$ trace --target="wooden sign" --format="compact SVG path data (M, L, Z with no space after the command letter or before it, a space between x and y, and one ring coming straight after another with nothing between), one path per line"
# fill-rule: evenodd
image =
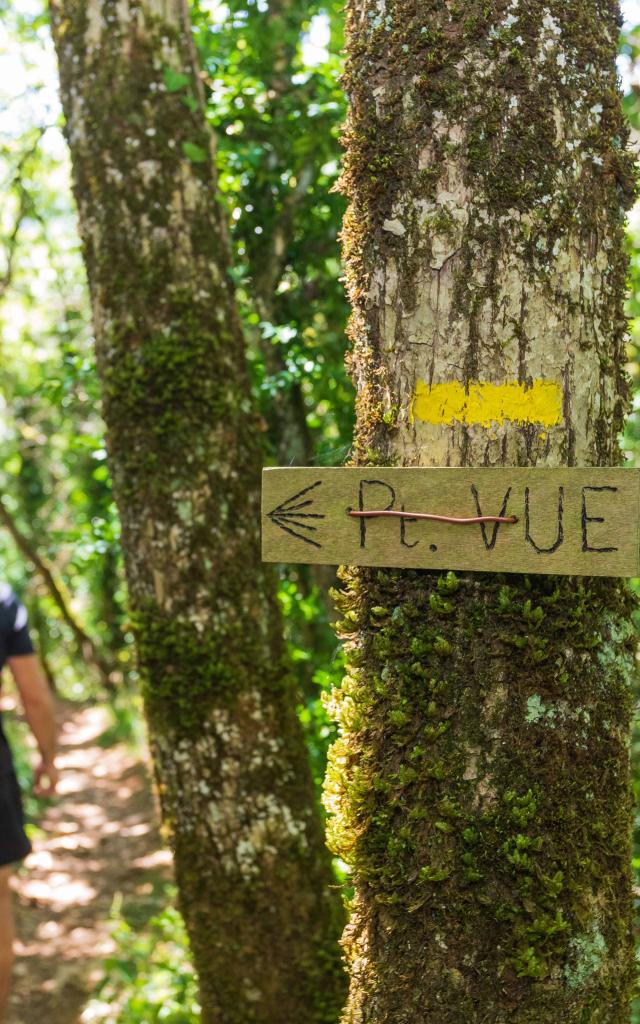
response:
M617 468L574 469L564 468L368 468L276 468L263 470L262 536L264 561L578 575L639 576L640 470Z

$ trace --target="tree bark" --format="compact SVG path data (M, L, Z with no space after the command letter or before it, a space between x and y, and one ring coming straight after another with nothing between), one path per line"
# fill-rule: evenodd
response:
M621 1023L628 1020L633 967L628 746L634 654L628 587L614 580L353 570L340 598L350 673L332 700L343 732L334 747L327 785L333 845L353 866L357 896L344 943L351 966L351 991L343 1021L352 1024ZM447 0L349 0L346 84L350 102L343 185L351 201L344 228L353 348L351 364L358 391L357 451L359 464L442 466L596 466L620 462L617 439L626 409L623 220L634 187L614 68L620 11L614 0L493 0L460 4ZM561 401L561 417L520 415L507 422L499 413L501 385L533 390L546 381ZM479 383L494 384L495 407L484 423L447 415L445 397Z
M179 893L200 980L203 1021L209 1024L280 1024L334 1020L343 990L334 937L338 916L304 743L295 712L295 695L286 661L272 575L259 561L259 429L252 407L241 333L227 271L229 258L225 224L216 200L213 150L201 102L186 3L175 0L52 0L51 6L82 237L90 287L114 492L122 523L122 540L152 747L164 818L174 851Z

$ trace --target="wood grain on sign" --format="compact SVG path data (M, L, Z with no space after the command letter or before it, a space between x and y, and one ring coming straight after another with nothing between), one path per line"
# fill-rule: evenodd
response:
M276 468L264 470L262 516L263 554L264 561L580 575L640 576L639 552L640 496L640 470L620 468L369 468ZM412 512L467 518L488 517L516 518L516 522L480 522L462 525L413 518ZM349 513L391 511L395 516L364 518Z

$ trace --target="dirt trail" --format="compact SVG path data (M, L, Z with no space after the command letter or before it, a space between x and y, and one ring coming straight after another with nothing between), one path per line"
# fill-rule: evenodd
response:
M171 867L168 853L161 848L146 768L135 755L121 743L106 748L98 742L108 725L106 713L99 707L80 707L68 704L61 707L60 766L62 770L58 801L46 811L41 824L46 834L34 842L34 851L14 880L19 939L14 989L7 1024L77 1024L83 1007L99 979L101 958L110 951L109 914L115 896L127 904L152 905L158 886Z

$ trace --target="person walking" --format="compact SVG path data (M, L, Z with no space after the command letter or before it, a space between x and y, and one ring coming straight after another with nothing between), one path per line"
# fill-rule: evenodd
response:
M28 724L37 742L39 756L34 775L34 789L37 795L50 796L55 793L58 780L58 771L55 764L57 735L53 697L30 638L27 612L7 583L0 582L0 669L7 663L14 678ZM14 956L14 923L10 879L14 865L26 857L31 848L25 833L21 797L10 750L3 728L0 714L0 1024L4 1024L9 993Z

